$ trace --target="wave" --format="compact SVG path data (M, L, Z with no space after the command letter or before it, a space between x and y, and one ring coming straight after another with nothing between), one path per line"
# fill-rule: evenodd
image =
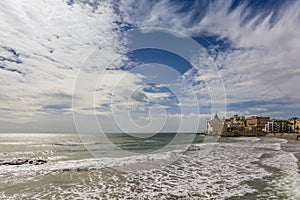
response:
M32 142L0 142L0 144L5 145L32 145L36 143Z
M52 145L61 146L81 146L94 145L101 144L103 143L97 142L87 142L73 143L69 142L67 143L55 143Z
M291 154L277 149L283 141L279 140L274 141L262 139L254 142L247 141L193 144L186 151L182 150L177 150L141 155L135 155L119 158L95 158L75 160L57 161L50 161L42 165L0 166L0 174L11 174L15 177L31 176L33 177L37 174L50 174L53 181L53 176L57 176L60 181L62 176L72 182L69 189L67 185L62 189L60 182L56 185L52 187L49 193L56 194L61 191L71 195L75 193L82 198L93 198L95 194L104 199L114 199L118 198L123 199L143 199L147 197L150 199L179 199L189 199L193 197L201 199L215 199L238 198L243 199L243 195L253 195L253 199L257 199L255 195L274 195L280 192L289 192L293 188L298 188L300 178L292 178L296 176L296 160ZM278 168L278 171L285 173L287 177L275 176L269 171L268 166ZM273 188L274 186L274 194L270 190L262 191L254 185L256 184L260 187L264 184ZM207 149L211 152L204 157L201 157L201 151ZM277 180L278 184L273 182L268 183L264 180L269 177L273 180ZM298 196L294 194L288 194L288 197ZM107 189L103 193L103 188ZM281 186L279 183L286 184ZM100 196L104 194L108 196Z

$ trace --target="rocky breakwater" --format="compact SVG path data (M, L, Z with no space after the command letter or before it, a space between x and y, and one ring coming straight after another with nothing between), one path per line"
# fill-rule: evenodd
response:
M35 165L41 165L47 163L47 160L39 159L17 159L13 160L7 161L0 160L0 166L3 165L22 165L26 164Z

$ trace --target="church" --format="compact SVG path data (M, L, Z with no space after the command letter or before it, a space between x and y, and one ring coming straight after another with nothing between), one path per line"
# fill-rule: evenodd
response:
M206 129L206 134L209 135L220 135L222 133L224 124L224 121L219 119L218 115L216 113L214 117L214 118L208 121L207 120Z

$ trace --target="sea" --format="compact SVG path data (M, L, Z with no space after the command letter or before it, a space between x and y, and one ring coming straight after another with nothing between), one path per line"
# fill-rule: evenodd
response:
M170 143L176 133L166 133L147 139L112 133L94 137L93 134L83 139L78 134L14 134L0 134L0 199L154 199L263 199L300 199L300 176L298 166L298 158L294 155L300 151L300 142L289 143L286 139L248 137L226 138L207 138L210 136L194 135L193 141L185 140L191 134L183 134L179 137L181 142L173 144ZM45 160L44 164L37 165L28 163L17 165L10 165L2 163L12 163L19 159L38 160ZM109 138L110 143L101 137ZM125 155L119 152L128 152Z

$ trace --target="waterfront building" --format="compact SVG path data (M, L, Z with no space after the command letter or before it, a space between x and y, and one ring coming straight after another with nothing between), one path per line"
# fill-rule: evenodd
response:
M248 118L245 121L245 131L248 132L263 132L265 129L265 125L269 122L270 118L271 117L254 116L252 116Z
M295 117L290 119L289 120L289 132L294 133L300 133L300 119Z
M224 130L222 131L226 132L230 132L239 131L237 132L244 131L245 129L245 118L246 117L242 116L235 115L229 119L226 119L224 122Z
M287 120L275 119L273 119L269 121L268 122L265 126L265 130L264 131L268 133L285 133L289 132L289 121Z
M214 117L214 118L208 121L207 120L206 129L206 134L211 135L220 135L222 133L224 124L224 120L219 119L218 115L216 113Z
M264 131L266 133L300 133L300 118L292 118L288 120L284 119L270 119L270 117L254 116L247 118L243 116L234 115L232 118L226 119L221 120L216 113L213 119L207 121L206 126L206 134L211 135L220 135L225 137L236 136L253 136L264 135Z

